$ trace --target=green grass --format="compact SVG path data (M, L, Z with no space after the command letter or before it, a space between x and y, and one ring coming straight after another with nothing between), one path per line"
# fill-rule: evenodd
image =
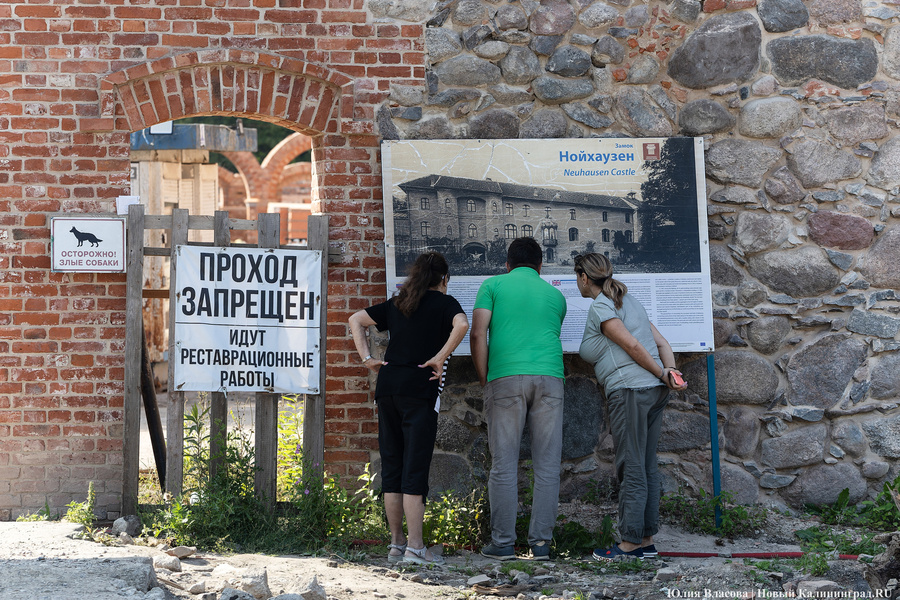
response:
M141 516L148 533L176 544L191 545L222 552L239 552L315 554L326 552L355 561L364 559L371 546L357 548L355 541L374 540L387 544L390 538L383 506L367 464L360 477L346 482L322 472L318 464L310 464L302 456L302 413L289 406L290 399L285 399L286 408L278 414L279 444L277 454L277 497L271 502L257 496L254 487L256 469L252 436L235 429L229 430L220 469L215 477L209 477L210 449L208 427L209 407L203 402L195 404L185 416L184 493L175 498L162 495L151 471L141 478L140 499L150 501L140 506ZM427 543L444 543L447 550L479 544L489 526L483 491L477 490L465 496L445 494L427 504L424 527Z
M510 572L514 570L526 573L530 576L533 576L537 567L536 563L529 561L516 560L512 561L504 562L500 564L500 572L509 577Z
M669 524L677 525L688 531L732 538L737 537L753 537L764 526L766 519L766 509L760 506L734 504L732 493L724 492L716 497L701 490L699 497L689 497L680 493L663 496L660 503L660 513ZM717 507L721 514L721 526L717 528L715 516Z

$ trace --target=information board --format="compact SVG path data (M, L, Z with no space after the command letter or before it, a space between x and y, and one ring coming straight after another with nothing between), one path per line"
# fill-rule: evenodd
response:
M322 354L320 346L322 252L317 250L282 250L226 247L222 248L183 245L176 247L176 302L174 356L174 389L178 391L255 391L292 394L302 393L317 394L319 389L319 365Z
M506 244L515 237L533 236L545 252L541 276L563 292L569 308L562 332L563 349L577 353L591 300L580 297L572 265L575 255L598 251L611 259L615 274L644 305L651 319L677 352L713 351L712 311L703 145L703 138L591 138L587 139L388 141L382 147L388 293L392 295L405 279L409 265L425 250L442 252L450 263L449 293L457 298L470 317L479 285L489 276L505 273ZM468 336L456 353L469 353Z

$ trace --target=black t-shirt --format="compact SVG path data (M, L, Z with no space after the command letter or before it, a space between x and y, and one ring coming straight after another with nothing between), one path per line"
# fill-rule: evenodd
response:
M384 359L388 364L380 367L374 396L401 395L421 398L433 401L438 397L439 380L430 381L432 369L418 367L433 356L445 345L452 329L452 321L456 315L464 312L456 299L435 290L427 290L416 311L408 318L401 313L392 299L365 309L380 331L389 330L390 338Z

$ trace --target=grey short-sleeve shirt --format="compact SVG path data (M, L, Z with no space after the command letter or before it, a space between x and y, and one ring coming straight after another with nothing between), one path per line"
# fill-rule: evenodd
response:
M606 395L618 389L640 389L663 385L661 381L634 361L626 351L603 335L601 328L603 322L613 318L620 318L628 330L647 350L657 363L661 365L659 354L652 332L646 311L639 301L629 294L624 295L622 309L616 309L612 300L601 294L592 303L589 310L584 334L579 351L581 357L594 365L595 374Z

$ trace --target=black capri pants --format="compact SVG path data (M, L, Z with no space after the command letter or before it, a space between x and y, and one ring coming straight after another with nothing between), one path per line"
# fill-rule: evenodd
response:
M382 482L382 492L387 493L399 493L427 497L430 466L436 438L438 413L434 410L435 400L398 395L377 397L379 428L379 446L381 458Z

